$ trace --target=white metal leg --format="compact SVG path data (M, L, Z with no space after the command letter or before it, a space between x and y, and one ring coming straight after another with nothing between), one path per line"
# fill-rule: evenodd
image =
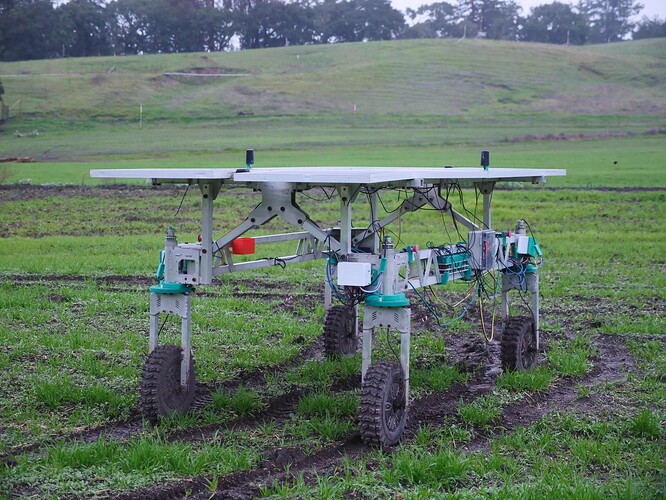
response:
M188 308L188 314L182 318L181 325L181 343L183 355L183 359L181 363L181 386L186 387L188 386L189 376L191 365L191 315L189 314L190 306L189 308L190 296L186 296L188 303L187 310Z
M181 319L181 344L183 352L183 361L181 364L181 385L186 386L188 382L191 362L191 300L192 298L190 294L167 294L151 293L150 315L151 319L150 324L150 338L149 343L151 352L157 347L158 343L159 314L177 314Z
M527 274L527 280L528 288L531 292L531 299L532 309L536 339L537 349L539 349L540 336L539 319L539 280L538 273Z
M369 307L365 307L364 312L362 343L362 382L364 381L366 373L371 364L372 340L373 326L372 315Z
M149 345L149 353L152 353L156 348L158 344L159 323L158 318L158 312L153 313L153 306L152 306L155 294L151 293L151 305L150 322Z
M410 327L411 315L410 307L392 307L394 308L366 306L364 310L363 331L362 362L362 381L371 363L372 339L372 335L374 328L392 328L397 330L400 334L400 362L405 380L405 384L406 396L408 396L409 382L409 375L410 337L411 331Z
M402 310L406 312L406 319L401 326L400 335L401 342L400 351L400 355L401 365L405 381L405 404L408 405L409 399L410 361L410 308L402 308Z

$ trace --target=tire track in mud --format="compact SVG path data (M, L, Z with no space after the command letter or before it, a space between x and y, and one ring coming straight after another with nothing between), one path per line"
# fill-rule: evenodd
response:
M599 383L621 381L624 373L634 369L634 362L629 354L623 338L619 336L601 336L594 339L600 354L593 358L593 370L584 377L558 379L547 391L528 394L523 400L504 406L500 423L488 432L482 430L475 439L462 446L467 452L486 448L491 440L502 433L526 426L552 412L565 408L579 409L583 412L595 411L594 405L590 408L589 402L579 400L576 385L594 385ZM364 446L356 432L345 439L321 448L309 456L298 447L275 447L264 450L260 463L252 470L231 473L218 478L217 496L221 498L252 498L275 482L290 481L298 472L312 478L314 473L328 472L340 465L345 455L351 458L363 456L372 450ZM481 337L445 335L452 360L465 371L472 371L480 365L485 368L472 377L467 384L456 383L446 391L431 393L411 403L409 423L402 442L409 443L420 426L441 426L445 418L457 418L458 400L471 401L493 390L499 372L499 343L497 339L484 348L480 348ZM266 408L255 415L172 432L166 437L170 441L204 441L222 430L251 429L267 421L284 423L296 412L300 398L313 390L296 388L268 402ZM187 495L197 498L209 498L209 477L202 476L180 481L170 485L153 487L110 497L117 498L180 498ZM58 442L72 440L90 442L100 438L127 439L143 430L142 420L137 418L119 426L113 423L81 433L59 438ZM236 390L241 384L250 387L260 387L266 383L266 368L240 374L233 380L201 387L198 403L202 408L213 390L220 388L231 391ZM300 354L276 369L283 372L294 366L322 355L321 338L318 338ZM277 294L252 290L240 292L250 296L269 300L278 296L284 299L284 292ZM335 392L349 390L361 381L341 380ZM19 454L38 451L45 444L41 444ZM102 283L109 283L110 277L102 278ZM258 286L265 287L266 283L258 282ZM16 455L16 450L7 455Z
M464 450L471 451L486 449L492 439L502 434L511 432L518 428L526 427L549 414L561 410L575 411L579 414L599 414L605 407L602 398L597 395L581 398L577 386L593 387L598 384L611 383L621 383L627 380L627 374L635 370L635 361L629 352L624 339L620 336L598 336L593 342L599 353L592 357L593 367L589 373L580 377L564 377L556 380L548 390L526 394L523 399L507 405L502 409L501 421L489 432L482 431L471 441L464 446Z
M249 499L260 495L262 488L269 488L276 482L290 481L302 472L306 478L328 471L340 465L344 457L357 458L375 450L363 444L357 430L344 439L323 447L308 455L299 447L288 447L278 446L262 451L262 459L253 470L235 472L219 477L215 498ZM208 498L212 495L209 489L210 479L204 476L179 481L170 485L159 486L108 497L122 499L139 498L146 499L179 498L186 496L193 498ZM479 367L483 361L491 357L498 358L498 346L496 342L490 349L479 348L480 337L451 336L451 349L455 362L465 361L475 363L473 367ZM459 396L465 395L466 399L473 399L493 389L489 382L495 374L498 361L488 365L478 379L479 390L470 390L468 386L456 382L447 391L436 393L440 401L450 403L448 410L455 413ZM290 400L278 402L276 406L279 410L277 416L270 410L265 411L263 418L241 419L236 423L239 429L247 429L269 420L282 423L297 410L298 400L308 392L290 394ZM425 415L432 406L432 398L428 396L412 401L410 418L403 442L410 442L417 427L414 416ZM206 439L220 430L220 426L209 426L204 429L190 430L168 437L190 441ZM360 386L360 374L351 380L342 380L332 388L333 392L343 392ZM473 369L467 364L467 369Z
M579 398L576 385L593 386L597 384L621 382L626 379L626 373L635 369L635 363L628 351L623 338L616 336L603 336L595 340L599 353L593 360L594 366L590 373L582 377L568 377L560 379L547 391L528 393L523 400L504 406L501 420L490 432L481 431L476 438L460 447L463 451L472 452L487 448L491 440L502 434L527 426L552 412L564 409L576 410L581 413L592 413L602 410L599 406ZM264 451L262 461L252 470L233 473L219 477L215 498L249 499L260 495L263 488L270 488L273 484L292 480L300 473L307 480L313 480L314 475L330 472L341 464L344 456L353 459L370 453L372 448L365 447L356 431L346 439L322 448L309 455L297 447L277 447ZM467 384L457 383L445 391L432 393L412 402L410 410L410 418L402 443L410 443L414 438L415 432L422 426L440 427L445 418L457 418L458 400L469 402L493 390L498 361L492 361L482 372L471 378ZM185 480L169 486L157 487L114 497L119 498L179 498L188 494L193 498L207 498L211 496L208 478L204 476ZM499 347L490 345L489 356Z
M77 443L86 444L102 439L125 442L144 431L144 420L136 408L128 420L109 422L97 427L50 438L42 442L20 446L0 453L0 462L12 466L16 464L14 457L26 454L34 454L52 446L64 443ZM193 412L202 411L212 400L211 394L216 390L222 388L230 392L237 390L241 385L250 388L257 388L265 385L267 370L272 374L282 373L300 364L323 357L323 342L319 336L299 354L284 363L272 367L268 369L264 367L242 373L230 380L213 384L197 383L195 400L193 404ZM227 422L221 421L167 434L168 439L172 441L190 435L190 440L203 439L222 428L236 429L244 425L258 426L266 411L270 409L274 411L284 411L290 406L298 403L298 395L304 392L297 389L292 389L266 402L266 410L260 412L254 417L245 417ZM344 385L345 381L336 382Z

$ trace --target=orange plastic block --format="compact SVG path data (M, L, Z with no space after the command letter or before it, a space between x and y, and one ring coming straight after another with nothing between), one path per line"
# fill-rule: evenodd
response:
M251 254L255 253L255 242L254 238L238 238L232 241L232 253L238 255L244 255Z

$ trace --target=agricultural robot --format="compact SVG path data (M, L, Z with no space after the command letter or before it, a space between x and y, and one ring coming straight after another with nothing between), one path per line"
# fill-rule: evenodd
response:
M147 420L189 410L194 400L196 377L191 345L191 313L195 287L212 284L215 276L278 265L283 266L319 259L324 261L325 298L324 347L330 357L356 354L360 337L362 357L362 380L359 417L361 438L368 444L387 446L397 444L405 428L409 407L410 342L410 301L423 297L419 290L463 280L470 284L469 305L477 298L481 308L484 293L498 296L503 329L501 337L501 362L504 369L524 370L535 364L539 347L539 264L543 255L526 221L519 220L513 232L492 230L491 204L494 187L502 181L543 184L548 176L565 176L565 170L489 168L488 153L482 152L481 168L336 167L253 168L254 152L248 149L245 169L168 169L92 170L91 176L105 178L146 178L153 184L185 184L198 187L201 194L201 237L199 243L178 243L175 229L168 228L158 270L159 284L150 287L150 318L149 353L144 365L140 389L140 408ZM451 218L461 241L422 248L408 245L398 249L387 228L403 216L421 209L433 210ZM214 202L223 186L243 186L254 190L261 199L241 223L217 239L213 235ZM296 194L317 189L336 195L339 201L339 227L323 228L296 203ZM381 328L400 336L396 361L373 362L373 332ZM258 244L291 242L296 246L294 254L270 259L240 260L239 255L252 254ZM470 211L454 209L450 199L467 187L474 188L482 199L483 214L477 220ZM160 316L171 313L181 318L181 345L160 345ZM278 217L295 228L294 232L247 237L247 233ZM526 295L529 314L510 318L509 296L514 289ZM401 190L405 196L397 208L380 213L381 194L389 190ZM358 218L353 219L353 209L360 207L367 212L361 225ZM484 278L492 274L493 290L489 290Z

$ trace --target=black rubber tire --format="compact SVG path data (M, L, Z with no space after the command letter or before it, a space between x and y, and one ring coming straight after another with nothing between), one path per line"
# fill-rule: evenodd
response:
M177 413L184 413L190 409L195 395L196 377L194 358L191 358L191 366L187 388L183 389L180 383L180 374L182 355L182 349L175 345L164 345L158 347L149 354L144 364L140 386L140 410L146 420L154 422L161 416L167 416Z
M343 356L353 356L356 352L358 343L358 339L356 329L356 312L355 308L341 305L331 307L328 311L325 319L323 331L324 347L325 354L330 357Z
M366 444L384 447L396 445L403 434L407 421L407 409L405 389L405 382L402 370L399 364L391 362L380 362L371 366L366 373L361 389L360 408L360 436Z
M533 317L521 316L508 319L504 327L501 344L501 359L503 369L520 371L530 369L536 365L537 355L536 335L534 327L534 322Z

